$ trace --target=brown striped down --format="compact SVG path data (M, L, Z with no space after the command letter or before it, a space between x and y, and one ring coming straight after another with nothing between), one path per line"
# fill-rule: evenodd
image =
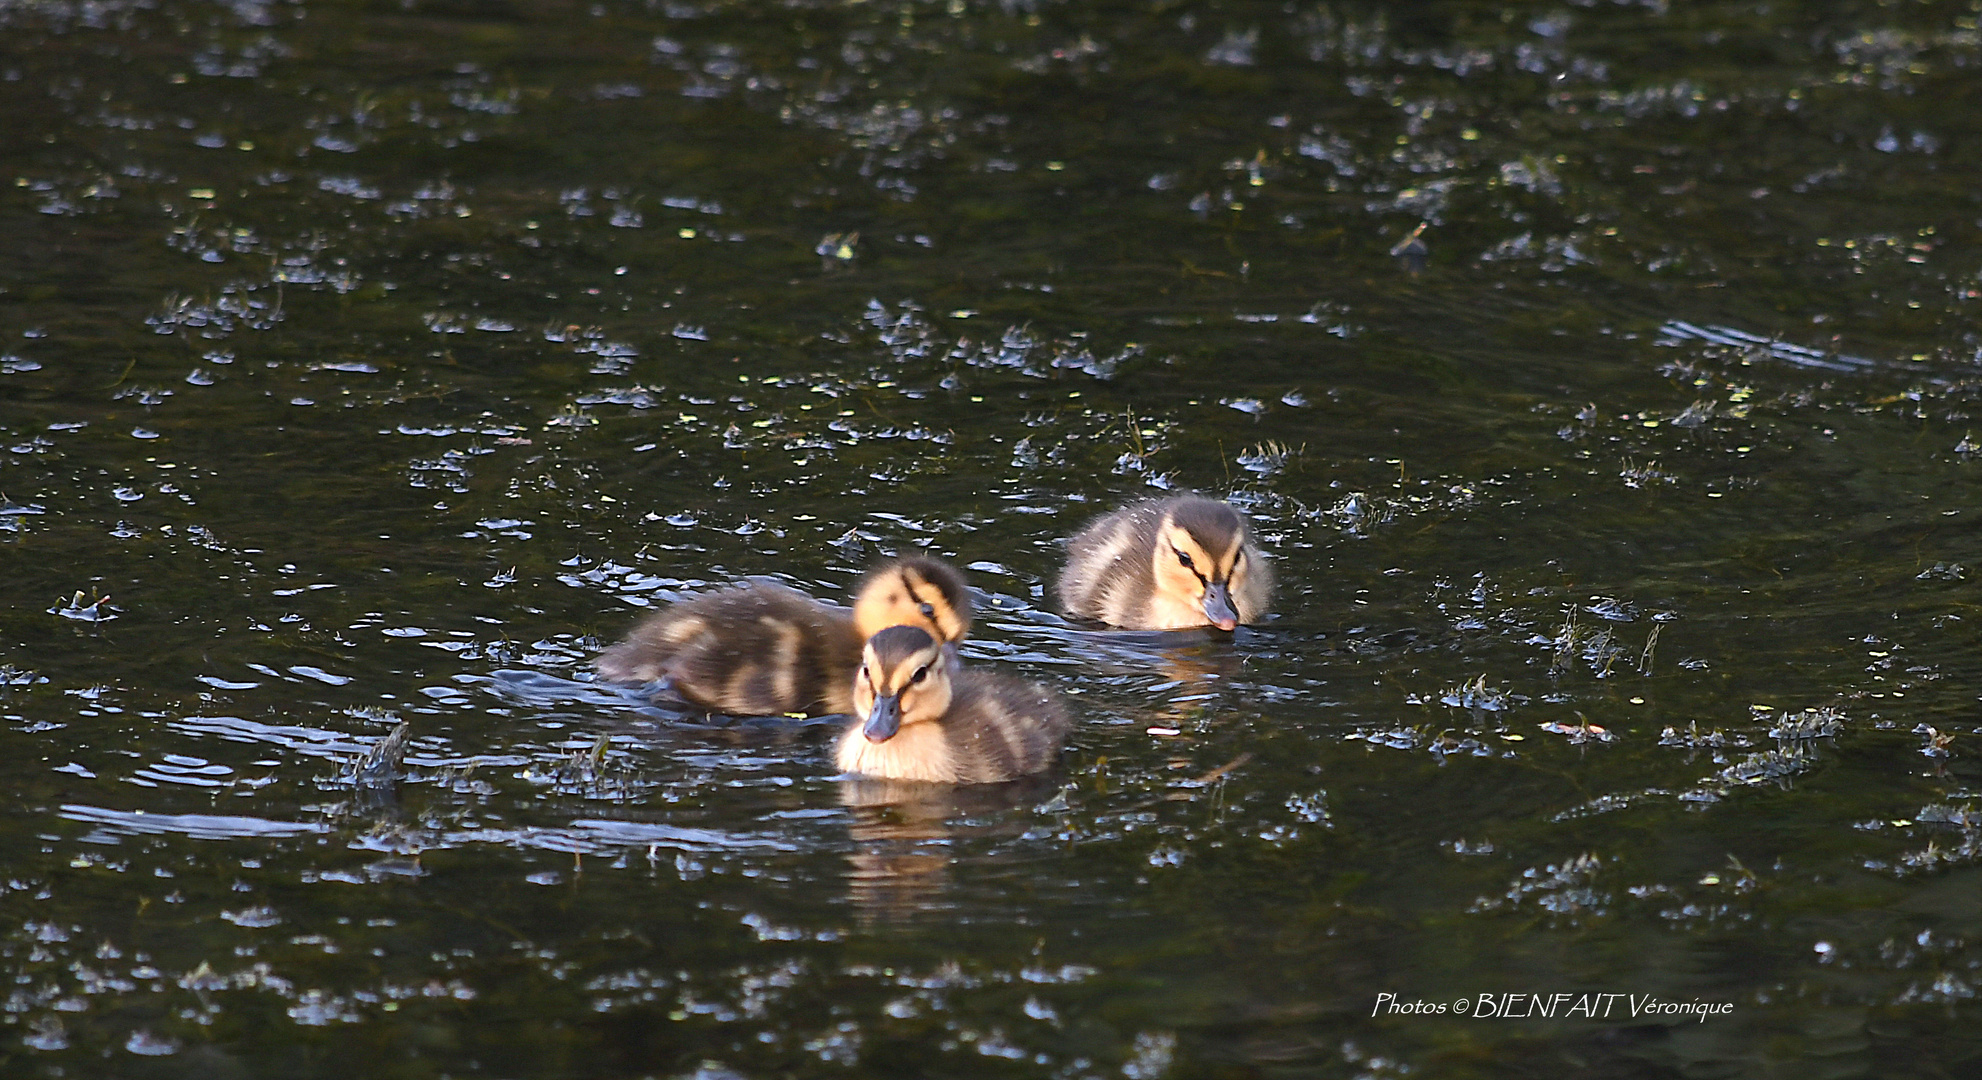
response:
M963 783L1001 782L1048 769L1055 764L1071 725L1071 718L1057 695L1034 683L995 673L967 669L954 677L953 702L942 723L956 747L957 770Z
M824 605L791 588L772 583L754 582L683 600L648 618L621 642L602 653L596 665L602 677L615 681L643 683L665 678L682 698L712 711L744 715L823 714L850 709L850 681L860 642L849 612Z

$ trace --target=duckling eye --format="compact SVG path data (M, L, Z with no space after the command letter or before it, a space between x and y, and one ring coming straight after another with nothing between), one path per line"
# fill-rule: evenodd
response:
M922 603L919 607L921 614L926 618L933 620L935 615L935 610L932 604L926 603Z
M1181 551L1176 551L1178 559L1181 565L1187 568L1194 568L1194 563L1189 555Z
M911 678L911 683L922 683L926 678L929 670L927 666L916 669Z
M863 664L859 670L859 676L871 682L871 677L867 665Z

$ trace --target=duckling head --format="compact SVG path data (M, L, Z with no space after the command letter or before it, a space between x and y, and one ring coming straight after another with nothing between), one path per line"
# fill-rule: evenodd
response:
M1237 511L1224 501L1194 496L1177 499L1165 512L1157 531L1153 561L1155 587L1161 593L1200 606L1208 622L1223 630L1234 630L1241 618L1232 600L1234 590L1244 584L1253 557L1249 552L1246 526Z
M895 626L880 630L867 641L853 691L856 713L863 718L863 737L878 744L892 738L905 726L941 719L951 706L952 690L943 646L919 627Z
M862 638L868 638L893 625L919 627L938 641L953 647L965 637L971 620L971 601L961 573L937 559L915 556L893 561L870 572L860 585L854 607L854 623Z

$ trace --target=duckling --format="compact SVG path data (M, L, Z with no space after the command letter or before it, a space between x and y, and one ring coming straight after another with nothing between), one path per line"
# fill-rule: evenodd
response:
M651 616L599 657L596 668L605 680L639 684L665 678L682 698L711 711L741 715L824 714L852 712L854 676L866 638L891 625L913 625L940 640L948 662L955 663L955 647L968 630L972 610L962 575L949 565L927 557L909 557L881 565L862 579L852 611L822 602L776 582L753 581L681 601Z
M856 718L838 742L836 761L842 772L874 778L961 784L1006 782L1053 765L1070 726L1070 717L1056 695L1032 683L987 672L958 669L946 662L942 645L917 626L895 626L880 631L867 641L852 688Z
M1210 625L1229 631L1265 615L1272 591L1271 568L1254 544L1246 519L1228 503L1197 495L1183 495L1133 504L1091 522L1070 542L1068 561L1056 585L1060 602L1067 613L1126 629L1147 630L1179 629Z

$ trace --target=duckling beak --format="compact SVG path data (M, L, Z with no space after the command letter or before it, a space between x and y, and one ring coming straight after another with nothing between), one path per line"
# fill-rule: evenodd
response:
M871 742L885 742L899 731L901 718L899 695L877 696L873 707L863 727L863 734Z
M1202 605L1205 614L1219 629L1229 631L1234 630L1238 623L1238 615L1231 601L1227 583L1206 583Z

